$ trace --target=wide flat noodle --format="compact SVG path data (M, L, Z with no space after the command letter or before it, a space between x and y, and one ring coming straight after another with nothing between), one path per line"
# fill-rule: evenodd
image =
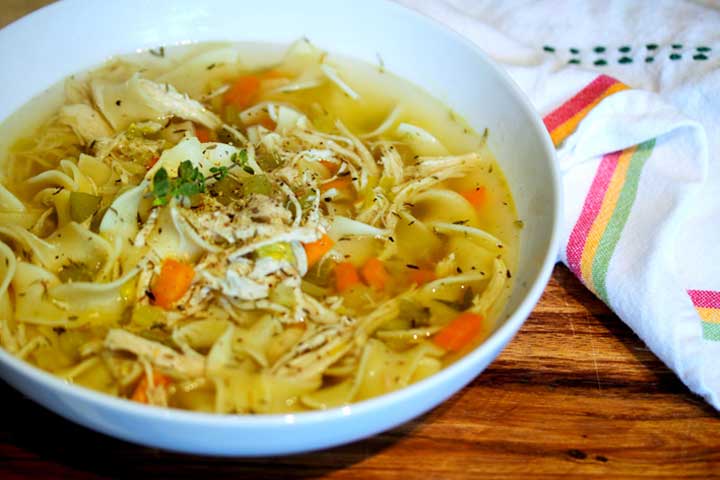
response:
M25 205L12 193L4 186L0 183L0 212L13 213L21 213L27 210Z
M432 189L420 193L411 198L412 205L418 219L429 224L433 222L443 222L447 224L468 224L472 225L477 223L477 214L475 208L461 195L453 190L445 189Z
M16 272L11 284L14 295L15 317L21 319L25 324L56 326L61 326L68 329L81 327L87 324L88 319L81 320L77 312L71 312L52 302L46 294L48 288L60 284L59 278L41 267L25 262L19 261L17 265Z
M92 180L94 184L98 187L105 185L110 179L112 174L112 170L108 165L94 157L86 154L80 154L78 161L78 168L85 176Z
M116 131L124 130L134 122L150 120L160 121L171 116L175 116L196 122L213 129L218 127L222 123L216 115L208 110L200 103L178 93L175 88L167 84L161 84L133 75L129 80L120 83L95 79L91 83L93 99L105 118Z
M209 318L188 323L174 330L172 337L175 343L179 345L186 354L190 349L197 351L201 349L208 349L212 347L229 326L228 321L223 319Z
M112 241L117 237L127 244L132 244L138 232L138 226L137 219L139 207L147 186L144 182L130 189L118 196L108 209L103 218L99 228L100 234Z
M85 282L75 282L61 283L48 288L48 295L53 299L65 305L71 306L75 309L85 309L103 312L105 318L97 321L110 321L120 315L125 306L126 302L121 289L140 272L141 266L139 266L112 282L103 283Z
M338 407L345 405L351 402L355 388L355 382L352 377L339 383L302 396L301 400L304 405L314 409L326 409Z
M300 397L319 388L321 381L319 377L282 378L271 374L263 373L256 377L256 381L251 390L250 405L251 410L258 413L268 413L282 411L288 411L301 410Z
M171 205L161 211L153 228L146 236L145 241L158 258L175 258L194 262L205 252L217 252L221 250L203 239L185 219L179 213L173 200Z
M199 98L205 89L207 84L215 78L227 78L233 74L239 58L236 48L218 46L205 51L195 52L180 61L176 67L159 76L156 80L161 83L173 85L177 90L194 98Z
M493 235L485 231L475 227L444 222L432 222L428 225L436 231L436 232L448 235L462 235L472 239L484 247L496 252L504 248L503 242Z
M256 363L263 367L268 367L269 363L267 356L267 352L275 336L280 334L283 329L281 323L276 319L271 316L266 316L247 329L240 329L233 340L233 352L239 356L246 355L253 359Z
M47 242L55 247L52 252L56 254L47 266L52 271L58 271L64 266L71 265L86 268L89 275L105 271L106 264L112 261L114 250L113 245L101 236L96 234L80 224L71 222L62 228L57 230L47 238ZM83 245L82 249L77 247Z
M11 322L14 313L10 299L8 288L15 275L17 264L14 253L5 243L0 242L0 343L11 352L17 351L18 343L12 331Z
M234 359L233 350L233 342L237 328L233 325L228 325L223 334L219 336L207 355L207 372L211 375L221 375L226 368L231 367Z
M18 247L26 252L31 258L47 268L56 269L59 265L59 260L55 258L59 256L60 252L56 246L49 242L42 239L22 228L15 225L8 226L0 226L0 237L11 239Z
M403 352L396 352L379 340L371 339L366 346L359 367L352 397L353 402L377 396L408 386L421 360L432 351L432 347L426 343L417 346Z

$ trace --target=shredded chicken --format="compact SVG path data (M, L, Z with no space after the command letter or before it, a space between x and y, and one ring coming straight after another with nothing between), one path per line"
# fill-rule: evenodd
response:
M193 357L177 353L172 349L156 342L143 338L121 329L114 329L109 331L105 338L105 347L114 351L126 351L134 354L161 368L167 369L178 373L192 377L203 376L205 368L205 360L201 357Z
M98 139L104 137L110 137L114 132L98 112L90 106L85 104L77 104L63 106L60 111L60 121L65 124L69 125L82 140L85 144L89 144Z
M173 86L154 82L135 75L125 82L93 81L91 85L93 100L107 120L117 130L125 130L132 122L150 120L161 120L174 116L196 122L212 129L217 129L223 124L218 116L207 109L200 103L179 93Z

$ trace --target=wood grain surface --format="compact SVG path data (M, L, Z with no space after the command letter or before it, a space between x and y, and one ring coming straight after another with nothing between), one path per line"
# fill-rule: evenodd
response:
M269 459L221 459L173 454L118 441L63 420L24 397L0 381L0 479L27 478L237 478L285 479L304 478L352 479L577 478L720 478L720 415L684 387L676 378L613 313L587 291L565 267L558 266L538 306L512 343L484 373L456 395L426 415L393 430L359 442L311 454ZM0 26L48 2L0 0Z

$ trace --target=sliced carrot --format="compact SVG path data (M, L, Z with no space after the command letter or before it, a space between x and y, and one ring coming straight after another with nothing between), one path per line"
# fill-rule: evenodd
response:
M308 268L316 263L331 249L335 242L325 233L318 241L302 244L306 253Z
M251 105L255 100L260 89L260 78L254 75L247 75L237 79L229 89L224 93L223 98L225 104L232 105L242 110Z
M148 403L147 391L149 387L149 382L146 374L140 381L133 392L131 399L140 403ZM156 387L159 386L168 387L171 383L171 379L168 377L154 370L153 371L153 383Z
M195 274L193 267L189 264L172 259L167 259L163 261L160 274L152 287L152 292L155 300L155 304L163 308L167 309L171 307L173 303L183 297L188 290L191 284Z
M410 282L418 285L422 285L429 282L433 281L437 278L433 270L425 269L419 269L415 270L411 270L409 274L409 278Z
M268 130L272 130L274 131L277 125L276 124L271 118L267 117L263 117L258 123L260 125L268 129Z
M159 156L155 156L151 158L146 167L147 170L149 170L158 162L160 157Z
M384 290L389 280L389 276L383 262L377 258L373 257L366 262L362 267L360 271L362 278L366 284L376 290Z
M477 314L470 312L464 312L453 320L436 334L433 339L434 343L443 348L450 351L456 351L460 350L474 340L481 331L483 317Z
M485 203L487 198L487 192L485 186L480 186L472 189L460 192L459 193L466 199L475 207L478 208L482 207Z
M206 143L211 141L212 132L208 128L201 126L195 126L195 132L196 136L201 143Z
M360 279L356 268L349 262L341 262L335 265L335 282L337 291L341 293L360 283Z
M321 160L319 163L325 167L330 173L334 175L339 170L340 164L326 160Z
M343 190L349 188L352 184L352 179L348 176L340 177L330 181L321 185L320 190L322 192L324 192L334 188L338 190Z

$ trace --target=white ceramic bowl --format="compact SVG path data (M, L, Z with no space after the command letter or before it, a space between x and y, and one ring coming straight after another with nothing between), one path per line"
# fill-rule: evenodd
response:
M253 456L295 453L346 443L394 427L433 408L471 381L495 358L524 322L542 293L554 263L559 240L560 188L552 144L539 118L518 88L472 44L440 25L395 4L377 0L346 2L275 0L254 1L222 0L196 0L100 2L89 0L71 0L46 7L0 31L3 66L0 70L0 120L6 117L38 93L69 74L97 65L112 55L163 45L213 40L258 41L288 44L304 35L325 50L371 62L381 55L387 69L417 84L458 112L476 129L490 128L490 146L505 172L525 226L522 233L520 259L515 288L505 313L510 317L485 343L439 374L397 392L341 408L300 414L243 416L204 414L146 406L72 386L19 360L0 350L0 375L14 387L59 415L98 431L133 442L171 450L204 454Z

